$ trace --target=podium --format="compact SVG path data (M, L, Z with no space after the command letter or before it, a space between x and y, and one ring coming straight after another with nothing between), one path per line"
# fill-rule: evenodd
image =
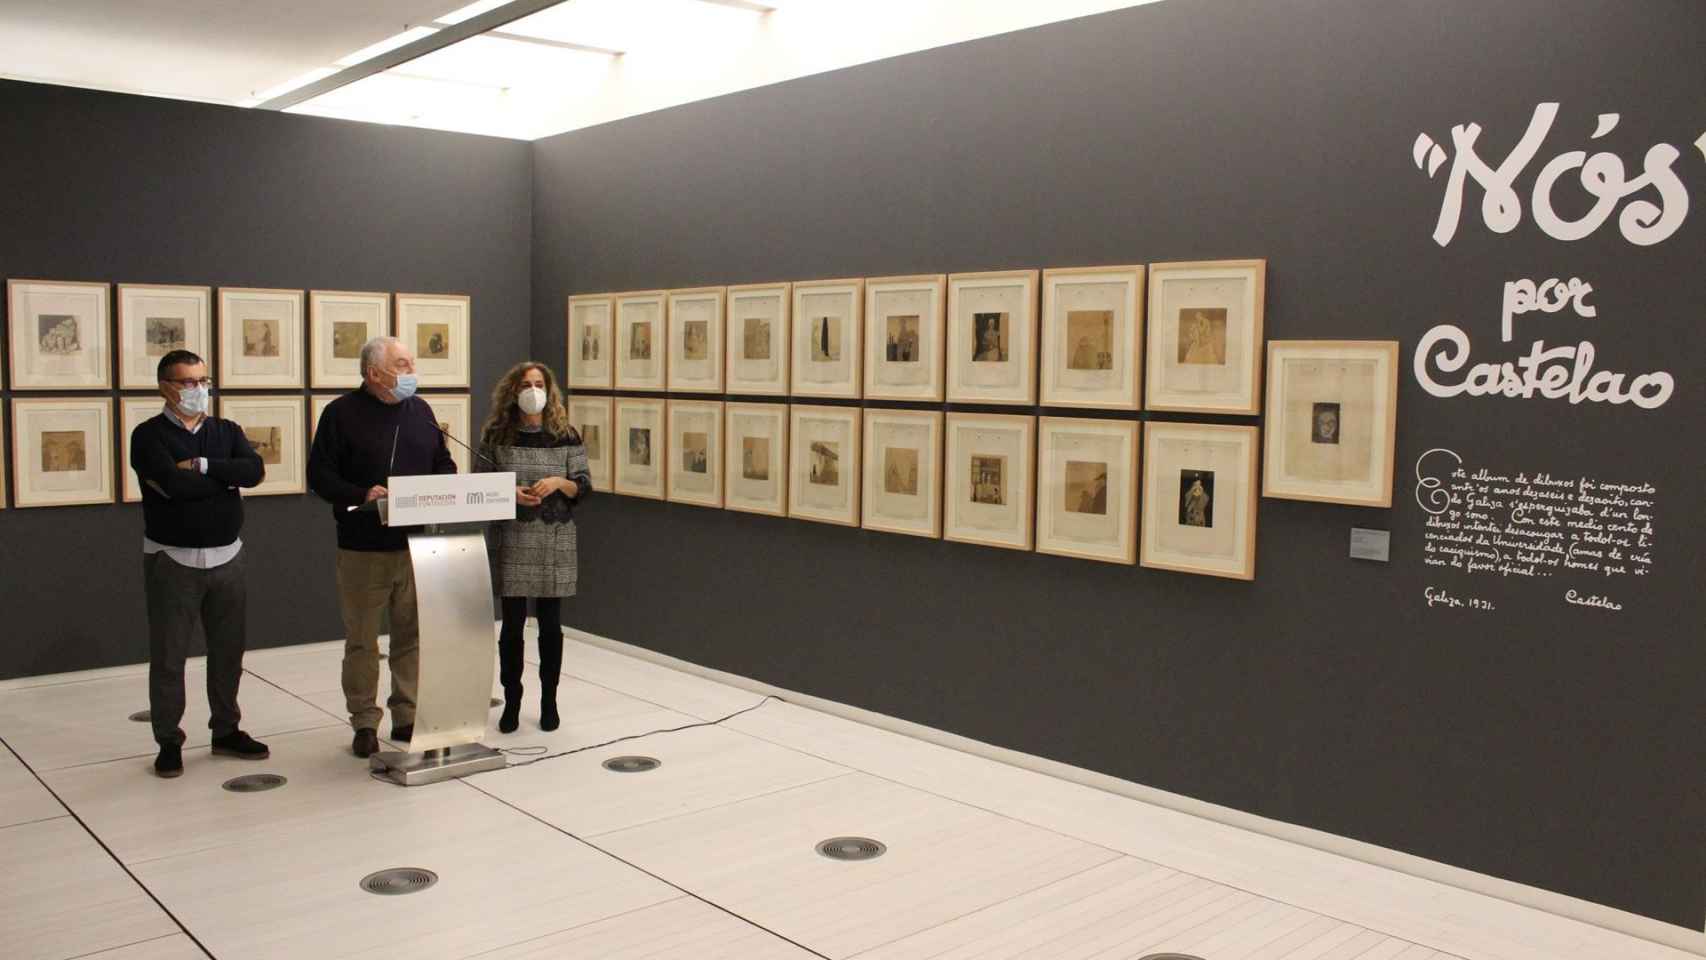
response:
M480 473L391 477L387 482L388 497L375 502L385 526L418 528L408 534L410 556L415 578L419 629L419 672L414 732L407 751L382 751L370 756L370 767L380 776L406 786L426 784L506 766L502 753L480 743L488 724L494 667L493 591L485 535L487 522L515 518L515 473Z

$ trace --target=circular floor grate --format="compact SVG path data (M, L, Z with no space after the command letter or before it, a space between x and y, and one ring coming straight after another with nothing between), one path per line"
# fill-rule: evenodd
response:
M129 715L128 719L133 722L151 722L151 710L144 709L133 713Z
M422 868L393 868L369 874L360 881L360 886L365 892L382 895L403 895L422 891L436 884L438 877L436 873Z
M222 785L223 789L231 792L246 793L260 792L275 789L286 784L288 779L283 776L274 774L254 774L241 776L225 781Z
M1170 952L1168 953L1161 953L1146 955L1139 960L1202 960L1202 958L1191 955Z
M859 837L836 837L821 842L815 847L818 853L827 858L843 861L859 861L875 859L887 851L886 845L871 839Z
M603 767L608 770L621 773L631 773L648 772L656 769L661 765L661 761L651 757L637 756L622 756L609 759L603 762Z

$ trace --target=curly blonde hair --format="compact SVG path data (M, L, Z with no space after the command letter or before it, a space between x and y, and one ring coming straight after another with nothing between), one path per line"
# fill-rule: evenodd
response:
M578 438L570 421L554 374L546 364L534 361L524 361L510 368L498 381L493 391L487 417L481 431L481 444L496 446L513 445L521 425L522 413L517 403L523 377L530 371L537 370L544 379L547 397L542 416L543 430L553 438L566 438L578 443Z

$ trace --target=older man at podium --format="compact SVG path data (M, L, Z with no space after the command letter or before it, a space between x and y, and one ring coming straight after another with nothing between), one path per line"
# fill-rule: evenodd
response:
M306 471L311 489L332 505L338 540L336 572L341 612L347 635L341 681L354 734L352 752L365 759L378 750L377 728L384 712L376 704L379 669L378 637L382 612L390 616L391 740L409 741L413 733L419 663L419 631L414 577L406 530L383 526L376 510L350 510L385 497L388 477L458 472L429 404L415 393L414 357L405 344L393 337L378 337L365 344L360 355L362 386L332 401L321 415Z

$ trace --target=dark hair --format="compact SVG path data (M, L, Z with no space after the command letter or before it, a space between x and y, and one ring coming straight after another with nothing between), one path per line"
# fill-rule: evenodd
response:
M165 354L160 360L157 367L157 380L165 381L169 372L178 365L193 365L203 363L203 358L191 351L180 349L175 349Z

